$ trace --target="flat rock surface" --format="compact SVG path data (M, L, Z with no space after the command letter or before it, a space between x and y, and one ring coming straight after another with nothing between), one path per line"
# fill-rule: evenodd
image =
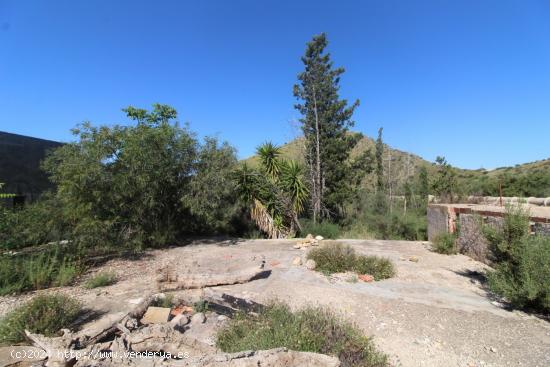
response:
M304 255L308 250L292 248L297 240L268 240L222 241L205 240L192 242L189 246L151 251L138 260L112 260L93 272L109 270L117 274L119 282L107 287L89 290L79 286L60 288L11 297L0 297L0 316L36 293L61 292L75 296L104 319L115 313L126 312L135 307L135 300L156 292L156 270L177 260L190 266L199 266L207 269L234 268L257 259L265 259L266 269L272 270L270 277L241 284L214 288L242 298L264 302L276 298L297 307L312 303L329 307L354 323L368 335L373 336L375 344L390 357L395 366L550 366L550 323L519 311L507 311L491 298L480 281L481 275L488 267L463 255L441 255L429 251L427 243L403 241L338 240L353 246L358 253L388 257L396 265L397 277L377 282L335 282L320 273L292 264L295 257ZM192 293L196 296L200 291L178 291ZM418 262L408 261L411 257L417 258ZM95 320L87 325L99 322Z

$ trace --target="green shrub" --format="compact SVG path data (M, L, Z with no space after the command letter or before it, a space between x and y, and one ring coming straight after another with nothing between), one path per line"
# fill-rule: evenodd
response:
M11 344L20 342L25 340L24 330L49 336L55 335L60 329L70 327L78 317L81 311L81 307L79 303L69 297L62 295L40 295L35 297L30 301L9 313L5 317L0 320L0 344Z
M519 207L508 207L502 227L498 228L484 228L484 232L488 241L494 263L494 270L488 273L489 286L491 290L505 298L515 307L526 308L550 314L550 237L534 235L529 235L529 221L526 211Z
M387 356L377 351L370 338L366 337L354 326L338 317L328 309L308 307L292 313L287 305L280 303L272 303L264 308L257 317L249 314L239 314L217 333L217 346L225 352L235 352L247 350L258 350L283 347L293 350L321 353L335 356L339 358L343 366L356 366L377 367L388 366Z
M525 240L518 253L518 263L503 262L495 265L495 270L488 274L489 287L496 293L501 295L516 307L532 309L550 314L550 237L534 236Z
M390 278L395 275L395 269L392 263L389 259L373 256L357 255L354 249L348 245L344 245L340 243L331 244L329 243L309 251L307 258L316 261L316 269L324 273L328 274L340 272L352 271L361 274L369 274L373 276L375 280L380 280Z
M303 219L300 221L302 228L300 235L304 238L307 234L311 234L314 236L320 235L327 239L335 239L339 238L340 232L340 228L337 224L326 221L315 223L311 220L307 219Z
M395 276L396 272L392 262L389 259L375 256L357 256L355 261L355 265L352 270L360 274L368 274L373 275L374 279L377 280L387 279Z
M102 272L95 275L87 281L84 285L85 288L90 289L108 286L114 284L116 281L116 274L112 272Z
M457 254L456 241L457 239L455 233L449 233L445 232L440 234L436 236L432 242L432 249L436 252L442 254Z

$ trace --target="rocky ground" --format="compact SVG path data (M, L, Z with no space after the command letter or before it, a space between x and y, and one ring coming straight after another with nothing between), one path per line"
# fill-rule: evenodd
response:
M269 276L242 284L214 287L213 290L260 302L276 299L287 301L293 308L312 303L329 307L355 323L368 335L372 335L377 346L390 356L393 365L401 366L550 366L550 322L518 311L507 311L484 290L482 274L487 266L462 255L441 255L430 252L427 244L423 242L340 240L353 246L358 253L385 256L393 261L397 269L397 277L377 282L352 282L327 277L302 265L297 265L296 256L305 257L307 249L295 249L296 240L214 241L195 241L187 246L149 252L139 259L110 261L86 276L105 270L115 271L119 280L116 284L103 288L88 290L80 286L60 288L46 291L68 293L81 300L85 306L97 312L99 319L86 324L83 328L100 328L133 309L146 295L158 292L158 270L170 266L193 273L237 270L249 264L265 259L265 268L272 271ZM14 297L0 297L0 316L34 295L28 294ZM201 297L201 290L175 291L177 297Z

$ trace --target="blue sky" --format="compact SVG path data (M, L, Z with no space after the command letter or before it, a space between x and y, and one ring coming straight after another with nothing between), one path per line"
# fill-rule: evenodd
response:
M156 102L169 104L178 109L181 121L188 121L200 135L216 135L237 147L241 158L252 154L256 145L268 139L282 144L298 134L294 122L300 117L293 107L292 87L302 67L300 59L306 43L315 33L327 32L335 64L347 68L342 80L341 94L348 99L360 99L355 129L373 137L378 127L383 125L387 144L432 160L444 154L453 165L466 168L492 168L550 157L550 1L448 1L444 0L424 1L268 1L99 1L48 1L0 0L0 130L62 141L72 140L69 129L85 119L100 124L124 123L123 106L147 107Z

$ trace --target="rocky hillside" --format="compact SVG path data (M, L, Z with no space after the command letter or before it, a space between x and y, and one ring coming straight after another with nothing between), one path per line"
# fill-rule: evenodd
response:
M537 161L509 167L502 167L491 170L480 169L472 170L456 168L460 188L464 195L478 195L499 196L499 185L502 184L503 196L536 197L550 197L550 159ZM435 164L424 159L420 156L385 145L385 149L383 157L386 181L392 183L393 192L399 194L404 183L417 174L420 167L425 166L432 178L436 171ZM302 137L285 144L281 148L284 157L304 163L304 142ZM352 152L352 158L367 150L371 151L374 158L375 140L364 135ZM369 173L364 183L367 188L372 188L375 181L375 173ZM253 166L258 164L257 156L253 156L243 160Z

